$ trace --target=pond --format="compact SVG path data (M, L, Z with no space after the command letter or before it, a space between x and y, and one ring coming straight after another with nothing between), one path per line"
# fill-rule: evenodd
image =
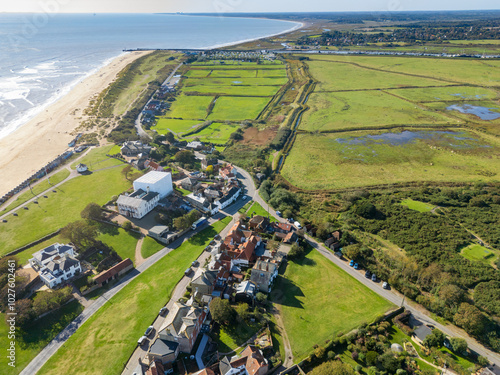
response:
M467 114L472 114L479 117L482 120L494 120L500 118L500 113L498 112L498 108L489 108L487 107L468 104L452 104L445 109L450 110L455 110Z

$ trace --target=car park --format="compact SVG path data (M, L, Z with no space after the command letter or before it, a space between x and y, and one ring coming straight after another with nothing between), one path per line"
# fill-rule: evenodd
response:
M164 315L168 312L168 308L166 307L164 307L159 310L159 315L163 316Z
M376 274L373 274L371 278L372 281L377 281L377 277Z
M146 336L142 336L138 341L138 345L140 346L144 345L147 341L148 340Z
M354 266L354 262L352 259L349 264L349 266L353 267Z
M371 278L371 273L368 269L365 273L365 277L367 278Z
M384 282L382 286L384 289L389 289L389 284L386 282Z
M144 335L147 337L153 332L154 328L153 326L149 326L146 330Z
M359 267L358 263L355 263L354 265L354 269L358 270L359 268Z

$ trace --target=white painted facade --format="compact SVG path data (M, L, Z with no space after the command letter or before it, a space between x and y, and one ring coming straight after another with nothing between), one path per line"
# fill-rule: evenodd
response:
M164 198L173 192L172 177L170 172L151 171L133 182L134 191L141 189L146 192L154 192L158 193L160 197L159 200Z

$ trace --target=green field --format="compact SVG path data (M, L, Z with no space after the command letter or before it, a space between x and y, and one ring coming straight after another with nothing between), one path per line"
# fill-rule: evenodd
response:
M484 39L480 40L449 40L449 43L453 44L462 45L468 45L487 44L500 45L500 40L492 39Z
M135 251L138 239L139 239L140 235L134 232L125 231L124 229L116 227L112 225L101 224L99 226L100 234L97 239L111 247L116 251L119 256L123 259L130 258L135 264Z
M195 119L203 121L206 117L208 108L214 97L208 96L196 96L178 95L176 101L172 105L172 109L167 114L169 117L185 119Z
M393 305L354 279L313 249L305 258L299 261L289 262L284 277L280 275L272 293L272 301L279 306L296 362L308 355L315 345L322 345L327 340L332 340L338 332L346 333L364 322L369 323L382 314L389 310Z
M386 72L368 68L355 64L354 58L350 57L340 62L335 62L339 57L330 59L327 57L315 58L311 61L308 61L310 72L315 79L319 81L316 91L340 91L349 90L412 87L441 86L448 84L447 82L438 81L434 79L410 76L391 72Z
M462 249L461 254L464 258L468 259L474 262L480 262L488 264L492 263L496 258L495 253L485 247L478 244L472 244Z
M56 193L50 192L47 199L41 198L38 204L28 203L28 210L19 210L19 217L10 217L7 223L0 223L0 254L4 254L53 232L70 222L81 219L80 212L91 202L95 202L101 205L107 202L113 195L117 195L130 187L131 183L125 179L121 172L123 168L119 167L96 172L89 175L80 176L68 181L56 189Z
M147 258L161 250L161 249L165 247L165 245L148 236L146 236L143 241L141 252L142 257L146 259Z
M245 86L241 85L223 86L210 86L200 83L200 84L187 87L184 88L184 92L189 93L207 94L216 95L225 95L229 96L233 95L238 96L274 96L281 86Z
M264 108L270 98L242 97L219 97L216 102L213 110L207 119L214 120L218 120L222 121L226 120L233 121L239 121L247 119L255 119Z
M188 91L190 90L190 86L197 86L201 84L208 86L281 86L287 82L287 77L275 77L253 78L244 77L224 78L212 78L212 74L209 78L190 78L184 81L184 85L183 90Z
M83 306L77 301L72 301L62 307L56 311L45 316L36 323L30 327L28 332L16 332L16 367L14 368L7 366L8 360L6 355L0 356L0 373L10 375L19 374L36 356L60 331L83 311ZM6 349L10 347L8 336L8 327L5 322L6 316L4 313L0 313L0 345Z
M249 325L244 322L243 323L239 323L229 327L221 327L219 335L216 339L218 346L218 351L222 353L228 353L236 349L241 346L255 334L259 330L258 326Z
M32 185L32 188L27 190L19 195L19 196L1 211L3 212L7 212L21 205L35 196L45 191L55 185L65 180L69 176L70 172L66 168L62 170L49 177L49 179L45 178L35 185Z
M200 62L195 62L190 65L195 66L209 67L215 69L256 69L254 68L263 69L275 69L276 67L283 66L282 61L278 60L269 61L265 60L261 61L259 65L255 62L251 62L236 60L225 60L221 61L213 60L208 61Z
M413 200L408 198L409 199L405 199L400 203L403 205L413 210L421 212L430 212L435 206L432 205L427 203Z
M432 79L441 79L451 83L464 83L477 85L485 87L498 86L500 83L500 61L491 59L486 61L479 59L449 59L408 57L382 56L370 57L372 56L335 56L327 56L315 57L316 60L346 62L358 64L368 68L380 69L386 72L396 72L419 76ZM384 85L375 86L375 88L388 87ZM419 86L434 86L428 84L418 85Z
M110 145L91 149L85 156L76 162L71 165L71 169L76 169L77 165L81 163L86 164L90 170L94 171L112 166L123 164L123 162L113 158L106 156L116 145Z
M270 221L273 222L278 222L278 220L273 216L268 213L258 202L254 202L251 207L247 209L247 215L251 216L254 215L259 215L265 217L269 217Z
M40 374L55 374L72 373L74 369L78 369L78 374L117 374L121 373L130 355L137 345L137 340L156 317L160 308L165 305L178 281L182 278L184 270L199 256L207 244L213 239L214 235L222 230L230 220L229 216L223 220L204 230L161 259L134 279L103 306L71 336L68 340L47 362L40 370Z
M319 92L311 94L308 101L309 109L305 112L299 128L306 131L348 129L394 125L427 124L446 124L452 122L457 123L457 120L448 118L440 114L418 107L411 103L380 91L356 91L352 92L323 93Z
M230 125L223 123L212 123L211 125L205 128L198 132L183 138L189 141L193 139L198 138L203 142L205 142L223 145L228 142L232 133L236 131L240 127L237 125Z
M180 135L180 134L185 133L192 130L202 123L202 121L196 120L182 120L174 119L160 118L157 123L155 127L152 127L160 134L165 134L169 132Z
M296 186L305 189L330 189L416 181L498 181L500 174L500 163L493 163L490 158L499 152L500 148L495 137L457 130L453 131L418 130L401 132L362 132L335 134L299 134L281 172L286 179Z
M257 76L257 70L245 69L235 70L237 69L216 69L211 71L210 78L256 78Z
M446 87L434 87L411 89L402 89L386 90L390 93L417 103L432 102L440 101L461 102L466 100L469 101L485 99L494 99L498 97L498 92L491 89L469 86L450 86Z

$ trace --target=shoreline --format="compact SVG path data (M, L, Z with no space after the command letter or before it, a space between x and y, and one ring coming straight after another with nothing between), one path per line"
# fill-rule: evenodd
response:
M113 81L121 70L138 58L151 52L154 50L140 50L142 51L122 52L117 56L107 60L99 67L87 73L84 77L77 80L66 89L61 95L42 106L38 113L12 131L0 138L0 159L2 163L0 167L0 174L5 177L0 180L0 197L5 194L48 163L68 149L68 143L75 137L69 134L79 126L83 110L87 107L91 98L100 93ZM293 27L284 31L270 35L211 46L204 48L203 50L213 49L242 44L257 40L290 33L305 26L303 22L276 20L284 22L295 23Z
M71 133L80 123L83 110L87 107L91 98L106 88L116 77L121 70L136 59L151 52L147 51L122 53L107 64L74 85L68 93L49 105L34 117L0 140L0 159L2 163L0 167L0 174L5 177L0 180L0 196L2 196L69 148L68 143L75 137Z

